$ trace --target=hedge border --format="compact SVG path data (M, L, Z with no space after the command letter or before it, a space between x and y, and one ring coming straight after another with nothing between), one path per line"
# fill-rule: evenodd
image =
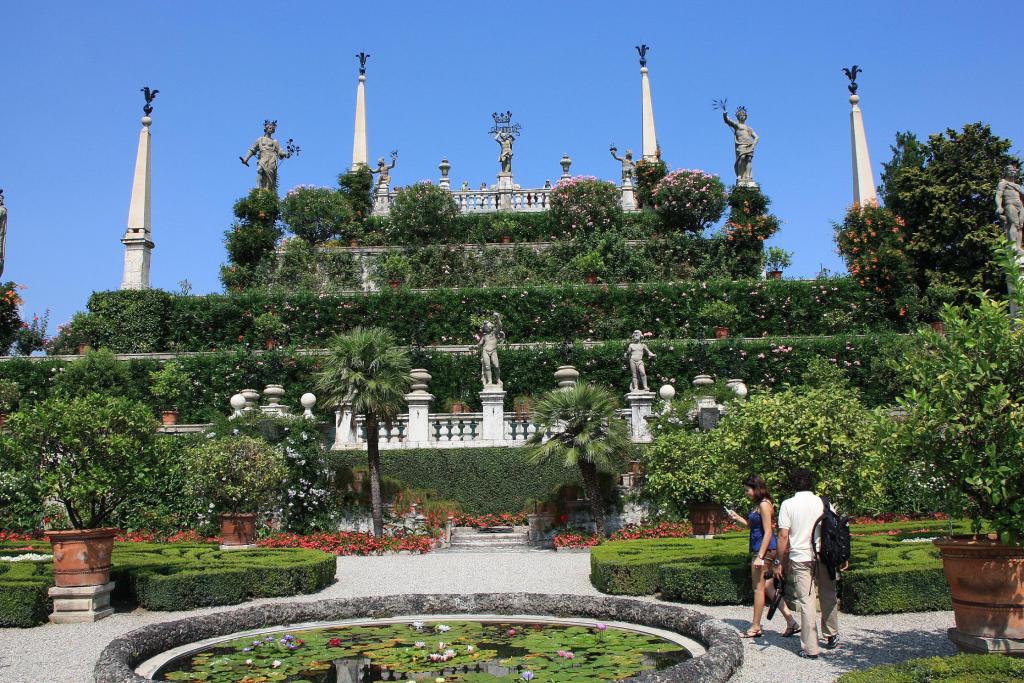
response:
M881 666L847 673L837 679L837 683L1024 683L1024 660L1016 659L999 654L959 654L951 657L933 657L909 660L898 664Z

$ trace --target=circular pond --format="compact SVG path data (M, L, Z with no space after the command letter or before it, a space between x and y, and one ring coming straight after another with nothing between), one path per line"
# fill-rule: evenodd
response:
M192 648L159 666L152 678L158 681L202 681L206 683L243 683L249 681L280 681L284 683L351 683L406 680L483 682L496 681L616 681L674 666L690 658L692 654L678 636L630 626L575 620L474 619L433 617L305 627L244 635ZM151 666L143 666L139 673L147 673Z

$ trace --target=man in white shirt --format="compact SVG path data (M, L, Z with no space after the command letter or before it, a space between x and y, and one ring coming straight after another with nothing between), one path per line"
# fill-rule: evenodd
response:
M801 616L800 634L802 646L799 656L813 659L819 656L818 630L815 618L817 609L816 601L820 600L821 616L821 633L826 639L826 648L833 649L839 642L836 583L830 577L826 565L816 561L814 549L818 547L820 534L816 524L824 510L822 499L813 493L813 474L805 469L796 469L790 475L791 486L798 493L781 504L778 520L779 531L777 557L773 573L778 577L787 576L792 583L795 597Z

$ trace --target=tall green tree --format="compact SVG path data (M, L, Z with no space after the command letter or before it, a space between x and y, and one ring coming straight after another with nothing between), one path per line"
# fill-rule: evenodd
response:
M923 294L936 286L953 286L963 294L986 289L1002 291L1004 286L1000 268L993 256L993 248L1003 237L996 220L993 199L996 186L1006 165L1017 161L1009 152L1012 143L993 134L988 125L979 122L966 125L961 131L949 129L922 142L912 133L898 132L891 161L883 165L882 194L887 208L906 222L906 253L913 267L915 283Z
M579 468L598 534L604 536L604 503L599 480L599 472L615 472L631 449L628 427L616 414L618 404L614 395L605 388L588 384L581 384L570 388L553 390L542 397L535 409L536 432L528 441L531 463L540 464L552 461L560 462L567 468L575 467Z
M383 535L383 507L381 493L381 473L379 449L379 426L381 421L388 425L404 406L404 396L411 386L409 353L398 346L395 338L389 331L379 328L357 328L334 338L316 379L316 389L327 406L341 406L350 402L353 416L362 415L365 421L372 512L375 537Z

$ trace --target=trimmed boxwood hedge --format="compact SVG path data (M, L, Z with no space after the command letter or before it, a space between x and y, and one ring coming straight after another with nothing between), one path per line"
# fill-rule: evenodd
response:
M174 611L206 606L237 604L249 599L311 593L321 590L333 582L336 571L336 561L333 556L317 550L297 549L267 549L225 552L210 544L164 544L118 543L114 547L111 577L116 583L113 597L156 611ZM52 563L5 563L0 563L0 626L30 627L45 622L51 609L47 591L53 584Z
M449 289L426 291L399 290L332 295L303 291L252 290L230 295L183 296L155 289L96 292L89 298L88 314L75 318L72 337L88 339L94 347L105 347L117 352L148 352L182 350L208 350L236 345L241 341L263 346L266 340L254 335L254 321L261 313L274 312L288 331L280 343L312 347L321 347L330 336L360 326L380 326L392 330L401 342L422 344L473 343L474 317L493 311L501 312L509 339L516 342L603 339L626 339L637 328L661 338L710 338L719 320L702 318L704 306L714 301L727 301L739 309L731 331L734 336L809 335L858 332L905 327L888 322L881 304L848 278L812 280L718 280L606 286L588 285L499 288Z
M837 679L836 683L1007 683L1024 682L1024 661L997 654L962 654L951 657L936 657L911 660L894 665L882 666L848 673Z
M591 581L600 591L613 594L638 595L661 593L663 598L698 604L748 604L752 597L746 532L733 532L711 540L683 539L666 539L613 542L596 547L591 552ZM904 539L945 534L949 527L948 522L910 522L897 525L875 525L855 526L850 569L844 573L838 587L842 610L855 614L877 614L951 609L951 602L937 550L929 541L902 543ZM865 534L886 534L890 531L903 531L894 535L860 535ZM957 524L957 530L966 531L966 525Z

